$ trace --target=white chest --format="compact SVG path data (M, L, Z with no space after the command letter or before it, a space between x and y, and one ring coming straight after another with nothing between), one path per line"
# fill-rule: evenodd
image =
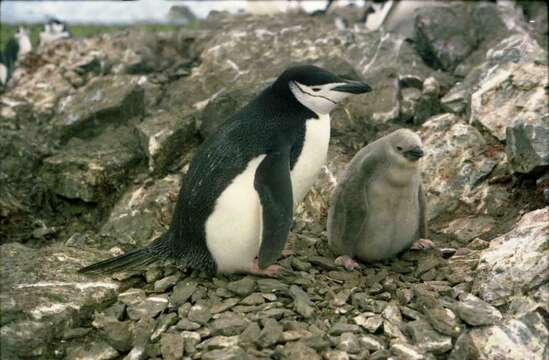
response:
M329 114L324 115L319 115L318 119L306 120L306 128L304 142L302 150L294 167L291 172L291 176L294 200L294 204L299 204L315 182L322 167L326 161L330 136L330 120Z

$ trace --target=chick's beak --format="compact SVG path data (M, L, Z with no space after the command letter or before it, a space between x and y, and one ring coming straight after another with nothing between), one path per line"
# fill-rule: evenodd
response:
M367 83L360 81L345 80L345 84L339 85L333 88L332 90L342 92L353 94L360 94L369 92L372 90L371 88Z
M415 147L409 150L405 151L405 153L404 153L406 157L407 158L412 161L416 161L420 159L420 158L424 156L424 153L422 149L418 146Z

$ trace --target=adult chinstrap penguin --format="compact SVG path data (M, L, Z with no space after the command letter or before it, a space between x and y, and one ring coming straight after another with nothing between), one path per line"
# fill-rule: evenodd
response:
M333 194L328 215L328 237L330 246L335 253L343 256L335 260L350 269L358 265L351 259L355 257L367 262L373 262L388 259L409 248L416 242L416 247L433 245L427 238L426 201L422 187L419 160L423 155L422 144L418 135L408 129L400 129L368 145L357 153L347 167Z
M67 28L66 24L56 19L52 19L44 24L44 28L42 32L41 31L39 35L40 41L40 46L57 40L65 38L69 38L71 35Z
M171 224L167 232L148 247L83 268L81 272L109 272L152 262L160 258L172 258L183 266L203 270L210 274L239 272L270 273L278 268L274 265L286 243L292 219L294 205L301 201L314 182L326 159L330 133L330 113L340 101L352 94L360 94L372 90L365 82L346 80L315 66L303 65L289 68L253 100L229 119L199 147L184 179L176 204Z
M4 86L9 80L15 69L16 62L23 56L32 50L32 45L29 37L30 32L27 28L20 26L15 34L7 42L1 56L0 61L3 67L0 67L0 80Z

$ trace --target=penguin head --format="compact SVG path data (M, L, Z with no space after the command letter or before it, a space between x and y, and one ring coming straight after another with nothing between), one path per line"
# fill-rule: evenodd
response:
M54 34L58 34L64 32L65 30L65 24L60 21L56 19L54 19L49 22L50 27L50 32Z
M29 37L30 33L30 30L27 28L23 26L19 26L17 31L14 36L16 39L20 39L24 37Z
M416 165L419 159L425 155L422 149L422 143L420 137L413 131L406 129L399 129L391 134L389 142L389 150L390 156L394 159L396 163L404 165Z
M365 93L371 91L370 86L364 82L344 79L324 69L311 65L301 65L288 68L282 75L280 75L273 85L273 90L279 95L286 97L292 97L296 99L305 107L318 114L327 114L333 110L339 102L351 95Z

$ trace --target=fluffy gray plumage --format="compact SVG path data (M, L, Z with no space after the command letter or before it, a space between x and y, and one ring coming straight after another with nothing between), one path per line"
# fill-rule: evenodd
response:
M408 129L400 129L368 145L358 152L348 166L333 194L328 216L328 235L330 246L337 254L355 257L367 262L378 261L393 257L400 252L407 249L417 240L427 236L426 213L426 205L421 183L419 160L423 155L421 140L418 135Z

